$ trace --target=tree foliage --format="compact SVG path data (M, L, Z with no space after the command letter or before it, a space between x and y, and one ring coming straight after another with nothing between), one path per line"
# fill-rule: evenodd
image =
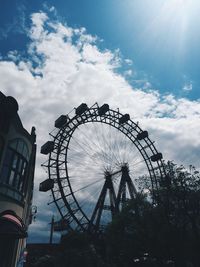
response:
M200 266L199 248L200 246L200 176L198 171L191 165L187 171L183 166L178 166L171 162L166 163L166 175L165 180L159 180L160 186L156 193L157 201L151 201L156 192L152 192L150 187L147 187L148 183L145 178L141 191L134 200L129 201L123 210L107 228L106 239L108 258L110 258L113 266L178 266L182 267L187 266ZM144 192L149 192L145 196Z

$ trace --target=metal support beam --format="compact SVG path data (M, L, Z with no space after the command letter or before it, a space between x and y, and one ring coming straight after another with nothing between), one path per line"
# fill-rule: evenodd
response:
M116 205L116 209L119 213L120 207L120 203L122 207L126 204L126 200L127 196L126 194L128 189L130 196L131 199L134 199L136 195L137 192L135 187L130 177L129 172L128 165L125 164L121 169L122 174L120 182L119 189L117 194Z
M103 210L105 205L104 206L107 193L109 193L110 208L112 219L116 212L116 195L114 189L113 183L111 177L112 176L108 173L106 173L105 176L105 182L104 184L98 200L92 215L88 229L91 232L97 232L99 229L100 222Z

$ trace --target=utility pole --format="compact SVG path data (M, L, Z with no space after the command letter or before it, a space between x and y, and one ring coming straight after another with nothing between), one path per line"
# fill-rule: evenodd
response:
M49 243L52 244L53 235L54 229L54 216L53 214L52 219L50 224L51 224L50 236Z

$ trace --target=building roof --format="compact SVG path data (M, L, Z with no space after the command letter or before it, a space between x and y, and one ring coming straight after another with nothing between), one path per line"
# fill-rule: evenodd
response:
M5 96L0 90L0 131L6 132L9 127L10 124L12 123L17 130L17 131L22 133L31 143L34 143L35 139L36 138L32 136L35 134L30 134L23 126L23 125L19 116L18 113L19 108L18 103L14 97L10 96ZM34 129L32 127L32 133L33 133Z

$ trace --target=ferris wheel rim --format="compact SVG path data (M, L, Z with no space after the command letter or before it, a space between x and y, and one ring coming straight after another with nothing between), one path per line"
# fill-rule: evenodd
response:
M71 186L68 173L68 164L67 160L68 154L68 150L71 139L76 129L81 125L89 123L101 123L109 125L120 131L123 134L131 141L140 153L146 165L152 184L152 188L157 187L157 182L154 168L149 155L144 147L140 142L140 140L136 140L136 134L143 132L139 125L130 119L126 122L122 124L119 124L119 119L124 115L118 111L110 109L104 115L99 115L98 112L99 107L97 103L96 104L87 109L83 114L77 115L70 119L70 121L63 126L54 137L54 143L56 140L58 145L55 147L54 151L50 153L49 157L48 172L50 180L51 178L51 167L52 153L56 154L56 164L57 181L61 196L63 201L66 206L69 213L80 227L83 230L85 230L86 226L81 225L80 220L76 216L74 212L71 208L63 189L62 179L60 178L59 171L60 166L59 159L59 155L61 152L61 147L64 147L65 152L65 160L64 164L66 173L66 179L72 196L79 210L88 223L90 220L80 206L74 194L74 190ZM158 154L158 152L154 144L149 137L146 137L145 140L146 145L152 153L151 157L152 156ZM62 213L59 206L53 189L51 189L54 201L59 211L60 215L64 218L66 215ZM157 161L159 171L161 176L164 174L164 167L163 162L161 159ZM72 128L68 127L70 122L73 126ZM64 141L67 143L63 146ZM69 128L67 131L67 127Z

